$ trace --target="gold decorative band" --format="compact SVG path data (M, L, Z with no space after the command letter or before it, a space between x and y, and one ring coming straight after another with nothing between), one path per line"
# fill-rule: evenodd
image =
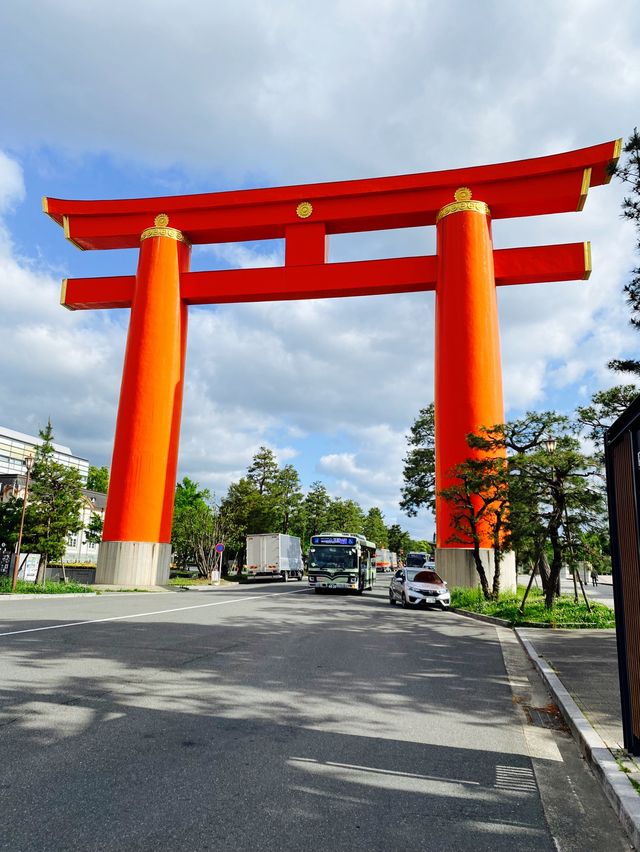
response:
M592 171L591 167L589 167L584 169L579 199L577 207L578 212L583 210L587 197L590 186Z
M612 170L616 167L622 152L623 139L621 138L615 140L613 154L607 168L607 173L605 177L605 185L610 182L612 175Z
M146 229L141 233L140 241L153 237L166 237L190 245L190 243L184 236L180 230L170 227L159 227L155 226Z
M67 215L63 215L63 226L64 234L65 238L80 250L84 251L84 247L78 244L73 238L70 234L70 230L69 219Z
M488 206L485 202L473 200L467 200L463 201L455 201L442 207L436 217L436 224L445 217L451 214L464 211L471 211L480 213L486 216L490 216L490 210Z
M584 271L583 280L589 279L592 269L591 244L589 241L584 241Z
M61 290L60 304L69 310L75 310L66 304L66 297L67 285L68 279L63 277L62 281Z

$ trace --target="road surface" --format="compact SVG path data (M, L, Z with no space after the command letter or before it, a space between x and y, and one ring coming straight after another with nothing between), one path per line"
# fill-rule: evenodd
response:
M3 796L0 850L62 850L323 850L403 850L615 850L630 849L614 816L567 733L533 728L523 708L548 702L511 632L444 612L406 611L388 606L385 580L364 596L316 595L300 583L216 588L199 592L106 595L84 598L0 602L0 780Z

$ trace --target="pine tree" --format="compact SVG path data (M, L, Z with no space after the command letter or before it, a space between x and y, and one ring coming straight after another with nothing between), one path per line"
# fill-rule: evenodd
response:
M79 472L74 468L67 467L54 460L53 429L49 420L47 426L38 432L42 441L36 451L26 516L24 540L30 551L40 553L41 557L38 572L38 583L43 581L48 563L63 556L66 548L66 539L69 533L78 532L82 525L80 513L82 501L82 484Z
M435 410L434 403L430 403L426 408L421 409L416 420L411 427L410 434L407 439L410 448L404 460L402 496L399 507L410 516L416 516L420 507L435 511Z
M629 187L630 194L624 198L622 206L623 218L634 223L636 230L636 248L640 252L640 135L636 127L626 143L623 150L626 156L623 162L611 172ZM630 322L633 327L640 331L640 265L632 270L630 281L625 285L624 290L630 310ZM640 361L633 359L617 359L609 362L609 367L615 371L630 373L640 377Z

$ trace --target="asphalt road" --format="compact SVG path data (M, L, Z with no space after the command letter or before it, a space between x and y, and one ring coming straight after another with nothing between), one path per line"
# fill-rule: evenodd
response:
M302 584L248 586L166 594L122 594L85 598L0 602L0 788L2 792L0 850L64 850L333 850L439 850L620 850L629 848L612 812L580 758L569 735L528 726L522 705L546 701L511 632L442 612L407 611L387 605L385 581L365 596L315 595Z

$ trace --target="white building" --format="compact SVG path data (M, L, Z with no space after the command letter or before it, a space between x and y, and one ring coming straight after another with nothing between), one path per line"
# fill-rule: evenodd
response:
M4 427L0 425L0 474L11 474L20 476L25 473L24 459L28 456L35 456L36 448L44 442L41 438L32 436ZM89 461L73 455L68 447L53 443L54 453L54 460L66 466L75 468L79 471L82 482L86 485L89 467Z
M35 456L36 448L43 443L42 439L0 426L0 500L6 500L13 496L23 498L26 479L25 457ZM65 564L77 562L88 563L96 563L99 544L87 540L87 532L93 515L98 514L103 519L106 503L106 494L83 489L83 501L81 510L82 528L78 533L70 534L67 538L67 546L64 560ZM87 482L89 467L89 461L73 455L70 448L54 443L54 460L64 465L78 470L83 484Z

